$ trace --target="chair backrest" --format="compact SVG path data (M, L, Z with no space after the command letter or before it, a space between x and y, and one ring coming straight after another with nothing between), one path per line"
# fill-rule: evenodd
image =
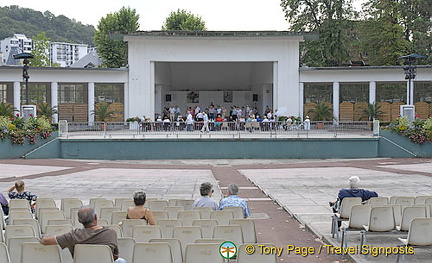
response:
M428 246L432 245L432 218L414 218L411 222L408 234L408 244L411 245L423 245Z
M111 225L111 216L114 211L120 211L120 208L116 207L101 207L100 209L100 213L98 215L98 219L106 219Z
M106 200L100 199L102 200L95 200L93 203L95 211L95 212L99 217L100 215L100 211L102 207L114 207L114 202L112 200L104 199Z
M146 202L146 206L152 210L164 210L168 205L168 201L166 200L149 200Z
M203 238L212 238L213 236L213 232L214 226L218 225L218 221L215 219L196 219L198 220L193 220L193 221L192 225L201 227L202 233Z
M381 207L375 207L371 208L370 218L368 223L369 231L375 231L379 232L390 231L396 228L393 212L393 207L389 206L383 206Z
M0 209L0 230L4 230L5 225L6 227L6 222L4 216L3 209Z
M32 236L34 237L11 237L9 240L7 245L11 261L11 263L21 263L22 245L25 242L39 242L39 238Z
M79 208L75 208L75 207L70 209L71 219L73 223L73 226L76 228L81 228L84 226L79 222L78 217L78 212Z
M11 262L10 259L9 252L5 244L6 243L0 242L0 262L10 263Z
M428 195L429 196L416 196L415 199L414 204L417 205L424 205L426 200L431 197L432 199L432 196Z
M427 210L426 206L412 206L408 207L405 207L403 210L400 228L401 231L408 231L412 220L415 218L423 218L427 217Z
M200 219L201 219L201 216L199 211L191 210L186 210L178 212L178 214L177 218L181 220L182 220L182 225L185 226L192 226L192 224L193 220Z
M48 221L50 220L57 219L66 219L64 214L63 211L59 210L52 210L48 208L41 208L40 211L39 219L38 219L40 224L42 233L45 233L45 226L48 225ZM44 210L47 209L49 210Z
M202 239L198 239L194 242L197 243L214 243L221 244L226 241L226 239L220 238L200 238Z
M108 220L104 219L98 219L97 224L99 226L106 226L110 225L110 222Z
M181 263L183 262L183 258L182 253L181 243L179 239L171 238L162 238L160 239L153 239L149 240L150 243L157 242L165 242L170 244L171 246L171 248L173 263Z
M374 197L370 198L367 202L367 204L371 205L372 207L377 206L381 206L390 204L389 203L389 199L386 197Z
M172 238L173 236L173 231L174 227L178 226L182 226L182 221L178 219L160 219L157 224L160 226L162 234L162 238Z
M60 235L66 233L67 233L73 230L73 229L72 225L47 225L45 228L45 234L52 236Z
M10 225L6 226L4 234L5 239L5 243L8 244L10 238L15 237L36 237L36 234L34 228L30 225Z
M169 218L168 213L167 211L163 210L151 210L152 213L154 218L156 221L156 222L161 219L167 219Z
M168 213L168 218L171 219L177 219L178 212L183 211L184 211L184 208L181 206L166 206L164 210Z
M359 197L346 197L342 199L342 200L339 212L341 218L349 218L352 206L362 204L362 199Z
M130 237L121 237L119 238L118 239L118 244L119 256L124 259L126 260L126 262L132 263L134 246L136 242L134 241L136 240Z
M409 206L413 205L415 201L415 197L409 196L394 196L390 197L390 204L402 205L402 209L408 206Z
M41 237L41 232L39 223L36 219L32 218L19 218L13 220L13 225L31 225L35 231L36 237Z
M117 235L118 238L123 237L122 231L121 227L117 224L118 225L107 225L106 227L113 229L116 231Z
M183 257L185 254L185 249L187 244L191 243L195 243L196 240L202 238L202 232L200 227L196 226L180 226L178 227L174 227L173 232L173 238L176 238L180 240L182 247L182 251Z
M218 225L229 225L229 221L234 218L233 213L233 211L227 210L218 210L216 211L212 211L210 214L210 219L215 219L218 221Z
M240 225L219 225L214 227L213 234L213 238L222 238L226 240L230 240L231 241L237 245L243 244L244 243L243 238L243 233Z
M170 244L166 242L153 242L151 243L136 243L134 247L133 258L133 263L142 263L152 262L165 263L173 263L171 248Z
M168 202L168 206L176 206L177 202L177 200L181 200L182 199L175 198L173 199L169 199Z
M201 219L210 219L210 213L215 210L211 207L194 207L193 210L198 211L199 211L201 215Z
M30 210L10 210L9 212L9 216L8 218L9 224L13 224L13 221L16 219L33 219L33 216Z
M194 263L211 262L213 263L224 262L224 260L221 256L219 252L219 250L220 244L210 243L196 243L194 244L190 244L186 245L185 254L185 262L190 263Z
M19 208L28 208L26 209L30 210L30 204L28 200L24 199L12 199L10 200L9 201L9 205L10 209Z
M89 205L92 207L94 207L96 202L98 201L105 200L109 200L106 198L90 198L89 201Z
M425 199L425 204L428 205L432 205L432 197L429 197Z
M150 239L155 238L162 238L161 228L157 225L134 225L132 231L132 238L134 238L136 242L148 242Z
M138 225L146 225L147 223L145 220L141 219L123 219L121 226L123 235L125 237L132 237L132 234L133 226Z
M255 225L255 221L251 219L231 219L229 223L231 225L240 225L242 229L244 243L255 243L257 242L257 238Z
M194 200L190 199L178 199L176 202L176 206L183 206L184 210L192 210L192 205L194 202Z
M223 210L226 211L232 211L233 213L233 218L238 219L243 219L244 217L244 212L242 207L224 207Z
M401 224L402 213L402 209L401 205L391 204L387 205L385 205L393 208L393 210L394 218L396 226Z
M42 208L57 208L56 204L53 198L40 198L40 197L37 199L35 213L36 218L39 218L39 210Z
M60 247L56 245L43 245L38 242L26 242L22 244L22 252L21 263L45 263L49 262L56 263L61 263L62 261Z
M110 263L114 262L112 251L110 247L106 245L84 244L76 244L74 248L74 263L87 263L91 262L106 263Z
M276 253L264 254L266 253L259 253L247 254L245 248L246 245L240 245L237 250L237 262L240 263L276 263L277 261L277 257ZM275 247L275 245L273 244L259 244L268 247ZM259 251L259 249L258 245L252 245L255 246L255 251Z
M121 222L126 219L127 213L127 211L113 211L111 215L111 225L117 225Z
M76 198L62 198L61 201L61 208L60 208L64 213L66 217L70 219L71 217L71 208L81 208L79 207L83 206L83 202L80 199Z
M128 211L126 210L130 207L133 207L135 205L133 200L131 199L127 200L127 199L123 200L122 201L120 211Z
M371 207L371 205L353 205L351 209L351 213L349 219L349 228L363 229L363 225L368 225L370 217Z
M115 198L114 201L114 205L120 209L122 208L122 204L123 200L129 200L133 201L133 199L129 197L124 197L126 198Z
M69 225L73 227L73 223L71 219L50 219L49 221L48 219L48 224L46 225Z

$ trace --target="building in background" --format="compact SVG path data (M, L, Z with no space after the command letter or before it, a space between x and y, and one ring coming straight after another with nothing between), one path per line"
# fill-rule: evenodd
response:
M33 47L33 43L31 39L27 38L26 35L22 34L15 34L11 37L7 38L0 41L0 50L3 54L2 61L2 65L18 65L19 61L14 59L12 55L25 52L31 52Z
M68 67L70 66L84 57L88 54L88 45L84 44L75 44L63 42L50 42L50 60L51 64L57 64L61 67Z

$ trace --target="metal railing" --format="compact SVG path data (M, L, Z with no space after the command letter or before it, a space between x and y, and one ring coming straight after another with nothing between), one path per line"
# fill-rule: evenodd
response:
M226 137L237 138L263 138L267 137L272 138L282 137L293 138L316 138L369 137L374 136L372 129L372 123L368 122L310 122L310 130L305 129L303 123L297 124L288 124L284 122L208 122L208 131L203 130L204 122L195 122L190 125L183 122L175 122L171 123L157 122L130 123L126 122L98 122L88 123L60 121L59 126L60 135L67 138L71 137L120 138L124 137L131 138L186 138L190 137L207 138L222 138Z

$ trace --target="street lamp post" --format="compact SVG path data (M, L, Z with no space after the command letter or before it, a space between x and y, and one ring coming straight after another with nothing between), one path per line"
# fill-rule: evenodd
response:
M29 97L28 82L29 76L28 72L29 66L28 67L29 62L29 58L30 59L35 57L31 54L29 53L21 53L13 55L14 59L23 59L23 75L22 75L25 82L26 92L26 105L30 104L29 103Z

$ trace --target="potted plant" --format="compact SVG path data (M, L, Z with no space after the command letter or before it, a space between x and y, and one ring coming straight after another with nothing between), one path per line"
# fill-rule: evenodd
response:
M51 123L52 117L54 114L58 114L57 107L51 107L51 105L45 102L44 102L37 104L37 116L40 117L45 116Z
M139 127L140 122L141 124L141 119L138 117L130 117L132 118L127 118L126 121L127 122L129 123L129 129L132 130L137 130Z
M307 112L312 113L314 113L314 117L313 119L314 121L318 121L317 124L317 129L323 129L324 127L324 121L328 121L332 120L333 116L332 114L332 110L329 106L322 102L315 106L315 109L312 109Z
M115 112L110 109L110 105L107 103L102 102L95 105L95 109L91 112L96 116L96 121L104 122L101 124L101 127L104 131L106 127L105 122L107 121L111 118L114 113Z

